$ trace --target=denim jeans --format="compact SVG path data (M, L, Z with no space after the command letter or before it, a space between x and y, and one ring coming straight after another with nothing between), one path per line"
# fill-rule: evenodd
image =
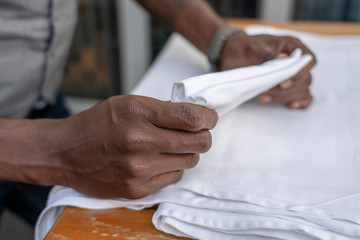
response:
M47 186L47 187L21 183L11 182L0 182L0 217L5 207L21 217L34 227L38 216L42 210L45 206L48 194L51 188L52 187ZM61 94L59 94L55 103L41 110L35 110L30 113L27 118L31 119L44 118L64 118L69 116L69 112L64 104L63 98Z

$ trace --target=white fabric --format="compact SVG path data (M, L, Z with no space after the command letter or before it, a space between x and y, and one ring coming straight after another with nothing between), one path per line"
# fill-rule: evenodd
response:
M302 55L301 49L296 49L288 58L269 61L263 64L214 73L205 74L187 79L174 83L172 93L171 102L186 102L201 105L217 111L220 116L232 110L244 102L275 86L283 81L291 78L309 63L312 59L312 55Z
M153 218L154 225L160 230L181 236L205 239L360 239L360 79L360 37L353 36L339 37L295 33L267 28L252 27L246 30L253 34L265 32L273 34L294 34L302 39L317 55L318 63L313 72L313 80L312 91L315 97L314 102L310 108L298 111L290 110L281 105L261 105L254 100L246 103L221 117L213 133L213 146L209 152L202 155L199 165L185 172L183 180L143 199L137 200L118 199L114 200L103 200L86 197L69 188L59 187L54 188L49 198L47 207L39 218L36 227L36 239L42 239L50 229L65 205L96 209L124 207L140 209L157 203L161 203ZM165 49L133 93L169 100L172 83L207 72L209 68L204 57L182 38L176 35L172 37Z

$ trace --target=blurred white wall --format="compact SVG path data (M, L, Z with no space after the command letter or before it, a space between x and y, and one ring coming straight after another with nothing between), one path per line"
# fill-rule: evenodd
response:
M119 35L120 59L121 79L122 79L121 86L122 89L125 94L129 93L140 79L145 72L149 65L151 57L150 20L150 17L146 11L133 0L117 0L119 28L118 31Z

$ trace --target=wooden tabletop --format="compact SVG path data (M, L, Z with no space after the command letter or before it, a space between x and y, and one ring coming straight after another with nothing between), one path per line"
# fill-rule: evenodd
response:
M236 25L240 27L244 27L250 25L256 25L271 26L282 29L290 29L288 30L307 32L322 34L339 35L360 35L360 22L341 22L319 21L301 21L279 22L265 22L260 20L254 19L241 19L231 18L227 19L228 23L232 25Z
M156 230L152 224L151 219L155 209L147 209L140 211L134 211L126 209L92 210L88 210L71 207L67 207L62 214L45 239L48 240L54 240L65 239L69 240L108 239L142 239L146 240L151 239L186 239L169 235ZM255 24L260 25L267 25L286 29L323 34L348 35L360 35L360 23L345 23L323 22L292 22L280 23L276 22L272 23L249 19L227 19L230 24L242 27Z
M140 211L135 211L127 209L90 210L71 207L67 207L62 214L60 218L49 233L45 239L48 240L69 240L110 239L132 240L136 239L149 240L172 240L185 239L166 234L155 229L151 221L152 216L156 209L147 209Z

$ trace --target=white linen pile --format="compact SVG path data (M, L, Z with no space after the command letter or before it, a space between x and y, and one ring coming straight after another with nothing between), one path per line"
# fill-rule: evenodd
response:
M294 111L280 105L263 105L254 100L245 103L222 116L213 132L213 146L209 152L202 155L199 165L185 172L181 181L145 198L137 200L116 199L112 200L104 200L89 198L69 188L59 187L54 188L49 198L47 207L37 221L35 239L43 239L65 206L75 206L94 209L124 207L139 209L161 203L153 218L153 223L160 230L177 235L205 239L360 239L360 37L353 36L340 37L315 35L282 31L270 28L251 27L246 30L251 34L265 33L295 35L303 40L317 55L318 63L313 72L313 80L312 91L315 98L311 107L306 110ZM134 93L158 98L169 101L172 84L186 78L205 73L209 70L206 58L180 36L174 35L145 77L136 88ZM268 79L265 74L259 81L259 85L249 87L258 90L241 92L247 96L238 99L236 104L227 108L228 99L219 105L210 105L222 114L228 111L262 91L278 83L279 78L268 84L264 84ZM201 90L194 95L190 93L190 100L204 104L212 104L212 96L217 98L214 104L219 103L220 96L229 96L222 91L195 97ZM289 61L306 64L308 57L295 53L290 58L276 61L264 65L279 64ZM188 97L187 82L175 85L175 92L180 89L183 97Z

